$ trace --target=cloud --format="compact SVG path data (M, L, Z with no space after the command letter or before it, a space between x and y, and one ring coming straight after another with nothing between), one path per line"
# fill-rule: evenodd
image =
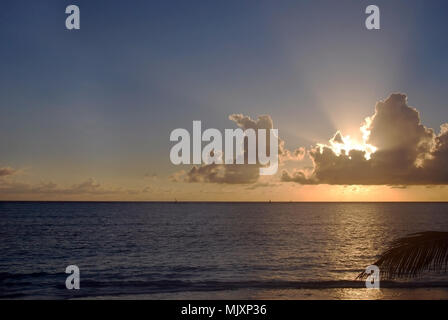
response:
M287 170L282 172L282 181L295 182L302 184L363 185L394 185L398 186L448 184L448 168L446 164L448 160L448 123L442 125L440 132L437 136L433 129L425 127L420 121L420 116L418 110L408 106L406 95L397 93L391 95L385 100L377 103L373 116L366 118L361 130L363 134L363 141L359 144L337 132L328 145L319 144L311 149L308 154L313 163L313 168L309 170L296 170L290 174Z
M187 174L185 170L182 170L178 171L169 176L169 180L172 182L183 182L185 180L186 174Z
M0 178L2 177L11 176L17 173L19 171L9 167L4 167L0 168Z
M74 184L69 187L61 187L52 182L45 182L34 184L12 181L8 181L4 180L0 181L0 193L3 195L12 195L10 194L18 195L22 194L43 195L100 195L117 194L125 191L119 188L113 189L106 188L92 178L90 178L78 184Z
M257 182L257 183L250 185L245 188L247 190L256 190L262 188L275 188L280 186L280 184L279 183L263 182Z
M270 129L274 129L273 121L270 115L262 115L257 118L257 120L254 120L249 117L242 114L233 114L229 116L229 119L235 122L240 128L244 130L249 129L253 129L255 130L260 129L264 129L268 130ZM285 148L285 141L278 137L278 148L279 162L286 161L302 160L305 155L305 148L299 148L291 152L291 151Z
M145 178L156 180L158 179L158 175L155 173L147 173L144 175L144 179Z
M95 193L97 194L108 193L112 192L110 190L106 190L102 188L100 183L98 183L95 179L91 178L89 178L89 179L81 183L72 185L72 187L68 189L65 190L66 192L78 194L86 193L91 194Z
M244 184L253 183L257 181L259 177L259 165L244 165L230 164L226 165L222 164L208 164L210 165L194 166L187 174L185 180L187 182L197 182L216 183L239 184Z
M305 157L306 153L306 149L302 147L301 147L299 148L298 148L292 152L286 149L284 149L283 157L280 159L283 161L302 161Z
M260 164L207 164L209 165L193 166L192 168L185 176L184 181L192 183L200 182L205 183L232 184L251 184L256 182L260 176L259 174ZM252 119L248 116L241 114L233 114L229 116L229 120L233 121L241 130L254 129L258 138L258 129L274 129L273 121L270 115L261 115L256 119ZM299 159L301 156L300 150L292 153L285 149L285 144L283 140L279 139L278 142L278 148L279 162L286 159ZM266 143L269 153L269 138ZM247 154L247 144L245 147L245 154Z

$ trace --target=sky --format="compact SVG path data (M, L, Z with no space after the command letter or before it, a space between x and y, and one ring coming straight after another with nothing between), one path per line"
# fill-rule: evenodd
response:
M266 1L262 0L192 1L48 1L5 0L0 14L0 200L52 200L211 201L448 201L448 174L443 167L445 137L440 127L448 120L445 97L448 78L448 40L445 34L448 4L443 1L319 1ZM286 155L276 175L264 177L250 175L246 166L238 167L236 181L228 168L171 164L169 154L173 144L169 139L172 130L183 127L191 132L193 120L201 120L204 127L221 129L242 127L237 114L259 127L266 118L278 131ZM65 29L65 6L78 4L81 14L81 30ZM381 30L367 30L364 25L366 7L371 4L380 7ZM362 154L340 154L348 145L357 146ZM378 150L366 161L365 145L373 145ZM224 178L216 180L209 175L217 170ZM370 138L364 140L361 126L369 131ZM366 126L366 116L373 124Z

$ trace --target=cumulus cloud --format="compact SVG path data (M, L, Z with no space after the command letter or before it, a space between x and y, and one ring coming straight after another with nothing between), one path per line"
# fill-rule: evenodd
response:
M259 166L255 165L219 164L208 164L210 165L194 166L187 174L185 180L187 182L200 182L217 183L238 184L253 183L257 181L259 176Z
M260 164L207 164L209 165L194 166L185 176L184 181L187 182L219 183L226 184L250 184L256 182L259 177L259 172ZM233 114L229 116L229 120L233 121L241 130L254 129L258 138L258 129L274 129L273 121L270 115L260 115L257 119L253 119L248 116L241 114ZM286 159L300 159L302 155L301 151L293 152L286 150L284 141L280 139L278 141L278 148L279 162ZM269 152L269 136L268 134L266 144ZM247 155L247 146L246 144L244 153Z
M357 144L350 141L339 132L329 141L329 145L317 145L308 152L314 167L310 170L297 170L291 173L287 171L282 172L281 180L306 184L326 184L347 185L351 184L368 185L394 185L398 186L413 185L431 185L448 183L448 169L446 165L448 158L448 123L442 125L439 134L421 124L419 112L415 108L408 106L406 95L397 93L391 95L384 101L378 102L375 108L375 113L370 117L366 118L361 130L363 134L363 141Z
M244 130L249 129L253 129L255 130L260 129L264 129L268 130L270 129L274 129L273 121L270 115L262 115L257 118L257 120L252 119L248 116L241 114L233 114L229 116L229 119L235 122L240 128ZM305 148L302 147L292 151L288 150L285 146L285 141L278 137L278 149L279 161L297 160L299 161L303 159L306 152Z

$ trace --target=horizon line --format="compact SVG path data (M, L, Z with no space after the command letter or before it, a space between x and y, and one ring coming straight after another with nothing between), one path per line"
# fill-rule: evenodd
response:
M253 203L276 204L299 203L448 203L448 200L436 201L274 201L268 200L262 201L258 200L250 201L234 201L196 200L172 200L168 201L164 200L0 200L0 203L12 202L35 203L80 203L169 203L173 204L192 203Z

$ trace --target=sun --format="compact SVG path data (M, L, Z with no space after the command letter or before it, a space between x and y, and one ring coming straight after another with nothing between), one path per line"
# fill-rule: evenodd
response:
M362 142L352 138L348 135L344 136L339 129L335 134L329 141L330 145L318 144L318 146L322 152L323 147L327 147L331 149L335 154L339 156L343 153L348 155L351 150L356 150L364 152L365 160L369 160L374 152L376 152L377 148L367 142L369 138L370 134L370 125L372 120L370 117L366 117L364 124L360 128L362 135Z

